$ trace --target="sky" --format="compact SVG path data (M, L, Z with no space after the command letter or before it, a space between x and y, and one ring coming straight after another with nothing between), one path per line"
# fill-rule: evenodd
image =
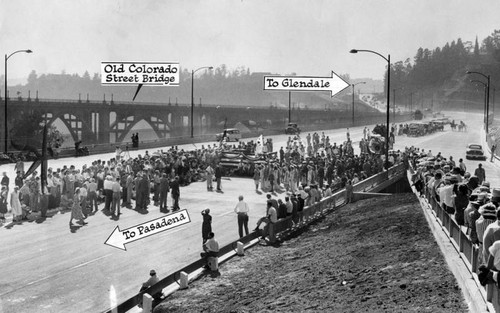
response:
M38 73L77 73L81 75L87 70L91 74L99 72L101 61L178 62L182 68L195 69L204 66L219 66L224 63L230 70L244 65L252 72L269 72L283 75L293 73L303 76L327 76L332 71L338 74L349 74L351 78L365 78L382 79L387 62L376 55L368 53L350 54L352 48L374 50L385 56L390 55L393 62L413 58L419 47L433 49L458 38L474 42L476 36L481 40L500 27L500 1L496 0L303 0L155 0L0 0L0 53L8 54L21 49L32 49L32 54L18 53L8 60L9 85L16 80L25 80L33 69ZM0 74L4 74L4 67L0 64Z

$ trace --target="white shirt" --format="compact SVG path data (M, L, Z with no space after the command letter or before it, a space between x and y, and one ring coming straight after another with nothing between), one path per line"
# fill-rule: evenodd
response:
M490 254L494 257L494 262L493 264L496 270L500 269L500 241L495 241L494 243L489 249Z
M238 202L234 210L235 213L243 213L248 214L249 210L249 207L247 203L242 200Z

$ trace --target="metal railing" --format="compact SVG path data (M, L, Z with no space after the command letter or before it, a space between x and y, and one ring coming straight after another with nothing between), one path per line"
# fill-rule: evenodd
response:
M290 216L279 220L275 224L270 224L269 237L271 243L281 238L310 224L336 208L346 203L346 193L344 188L331 196L305 208L294 217ZM190 275L205 265L205 259L200 259L174 272L161 280L156 284L124 301L116 306L105 311L107 313L117 313L126 312L134 307L141 302L144 294L147 293L151 295L158 293L168 286L175 283L179 284L180 273L184 272ZM387 171L381 172L370 177L358 183L353 186L353 192L363 192L375 190L379 187L396 181L405 176L406 170L404 164L400 163L392 167ZM245 246L253 240L261 236L256 232L252 232L251 234L236 240L222 247L219 251L219 255L222 256L235 250L238 242L242 242Z

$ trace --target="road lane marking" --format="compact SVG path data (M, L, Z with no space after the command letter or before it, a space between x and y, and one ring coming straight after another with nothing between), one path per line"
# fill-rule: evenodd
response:
M70 271L95 262L102 259L112 255L111 253L94 259L75 266L48 276L44 277L28 283L22 286L20 286L16 288L1 294L0 293L0 297L18 290L38 283L52 278L63 274Z

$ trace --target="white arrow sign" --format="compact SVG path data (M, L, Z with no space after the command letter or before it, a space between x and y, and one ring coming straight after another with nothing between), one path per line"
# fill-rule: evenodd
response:
M320 77L298 76L264 76L264 90L298 91L330 91L332 97L346 88L351 86L339 76L332 71L332 77Z
M178 212L155 219L126 229L121 231L117 225L114 230L110 235L105 242L105 244L126 251L125 244L145 238L164 231L190 222L190 218L186 209Z

